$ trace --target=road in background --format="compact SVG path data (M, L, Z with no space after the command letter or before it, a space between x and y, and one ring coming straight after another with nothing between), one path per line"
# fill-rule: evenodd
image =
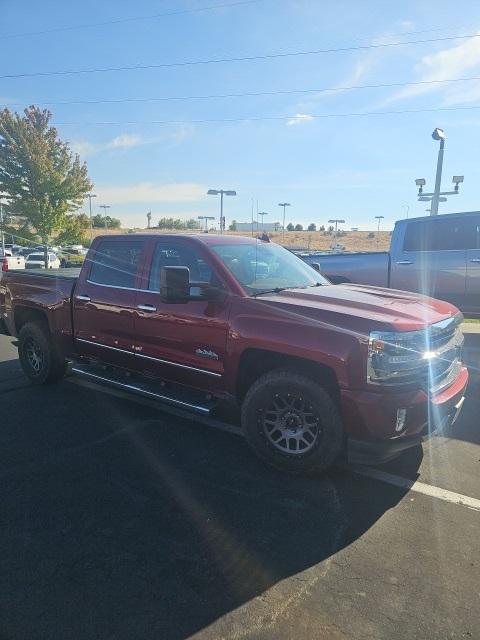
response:
M146 404L78 384L72 379L53 386L33 387L22 375L11 339L0 336L1 482L2 526L0 530L0 627L2 640L179 639L250 638L276 640L318 638L364 640L391 638L459 639L480 637L479 546L480 511L338 469L323 478L294 478L267 470L254 458L241 437L154 409ZM478 425L480 402L477 347L470 336L467 354L474 372L462 415L451 437L440 437L381 469L389 473L480 499L480 435Z

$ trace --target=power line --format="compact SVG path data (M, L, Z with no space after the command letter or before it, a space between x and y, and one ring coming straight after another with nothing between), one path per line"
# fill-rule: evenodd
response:
M286 95L298 94L338 92L369 89L429 85L470 81L476 81L480 80L480 76L472 77L404 82L343 86L328 88L319 88L250 92L219 94L179 96L152 97L146 98L130 98L87 100L57 101L26 101L46 106L87 105L104 104L137 103L172 101L181 101L251 97ZM3 105L6 107L16 107L24 105L23 101L22 103L10 103Z
M273 59L325 54L385 48L459 40L463 40L480 37L480 33L467 35L388 43L381 43L366 45L360 45L303 51L224 58L149 64L141 64L124 66L83 69L31 72L15 74L6 74L0 75L0 79L6 79L72 75L140 70L193 66L237 62L259 61Z
M219 9L264 2L266 0L239 0L235 2L213 5L191 9L179 10L155 14L115 19L106 21L61 27L57 27L40 31L26 32L1 36L2 40L30 36L42 35L75 30L128 23L138 21L142 21L193 13L197 13Z
M480 109L480 105L476 106L428 108L422 109L411 109L369 112L330 113L326 114L307 114L300 116L296 115L284 116L258 116L235 118L176 120L158 120L144 121L140 120L118 121L78 122L57 122L55 126L96 126L137 125L154 125L193 124L227 123L246 122L269 121L298 121L314 119L341 118L397 115L423 113L464 111Z

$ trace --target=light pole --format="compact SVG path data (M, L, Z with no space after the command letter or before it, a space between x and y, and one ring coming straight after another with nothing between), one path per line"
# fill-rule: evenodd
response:
M409 217L410 205L406 204L404 204L403 207L404 208L406 209L406 218L408 219Z
M223 199L224 195L229 196L235 196L237 195L236 191L232 190L225 190L221 189L217 190L213 189L207 190L207 195L220 195L220 233L222 234L225 229L225 220L223 214Z
M3 224L3 205L1 199L0 202L0 221L1 231L0 233L1 239L2 257L5 257L5 242Z
M283 207L283 219L282 238L282 243L284 240L285 226L286 208L287 206L291 206L291 204L287 202L282 202L284 203L279 203L278 206Z
M93 232L92 213L92 198L97 198L96 194L92 194L90 193L86 196L89 200L89 206L90 226L90 237L92 240Z
M147 228L150 229L151 227L151 220L152 214L151 209L147 214Z
M382 219L384 219L384 216L382 215L378 215L380 216L375 216L375 220L376 218L378 220L377 231L377 240L376 242L377 248L378 250L379 242L379 238L380 224Z
M108 223L106 214L106 210L110 208L110 205L99 205L101 206L99 207L104 209L104 219L105 229L108 230Z
M269 212L258 212L258 214L257 215L262 217L262 234L264 231L264 216L269 214L267 213ZM257 229L258 227L258 222L257 224Z
M208 233L208 220L215 220L215 217L211 216L198 216L198 219L201 220L205 220L205 233Z
M459 184L464 181L464 176L453 176L452 182L455 184L454 191L441 192L441 184L444 152L445 140L445 133L441 128L436 128L431 135L433 139L440 142L437 161L435 184L434 191L430 193L424 193L423 188L427 182L423 178L415 180L415 184L419 187L418 194L418 201L425 202L431 202L430 215L438 215L439 202L444 202L448 199L442 196L455 195L459 193Z
M338 224L344 224L346 220L340 219L332 219L327 221L330 224L335 224L335 231L334 240L332 248L336 248L337 240Z

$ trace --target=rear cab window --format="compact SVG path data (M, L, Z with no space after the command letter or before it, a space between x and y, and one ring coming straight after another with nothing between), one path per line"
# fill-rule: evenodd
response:
M138 240L102 240L97 246L93 253L89 258L91 264L88 281L95 284L110 286L121 288L135 288L137 275L141 258L145 242Z
M440 218L433 220L429 218L422 220L409 222L406 229L403 247L404 252L427 251L461 251L478 248L478 231L480 223L480 216L455 218Z

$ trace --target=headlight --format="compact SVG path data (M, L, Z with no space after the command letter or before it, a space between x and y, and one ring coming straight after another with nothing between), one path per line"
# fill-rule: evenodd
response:
M429 361L437 355L429 349L427 331L413 331L411 332L371 332L369 339L367 370L367 381L379 384L406 384L414 381L427 370Z

